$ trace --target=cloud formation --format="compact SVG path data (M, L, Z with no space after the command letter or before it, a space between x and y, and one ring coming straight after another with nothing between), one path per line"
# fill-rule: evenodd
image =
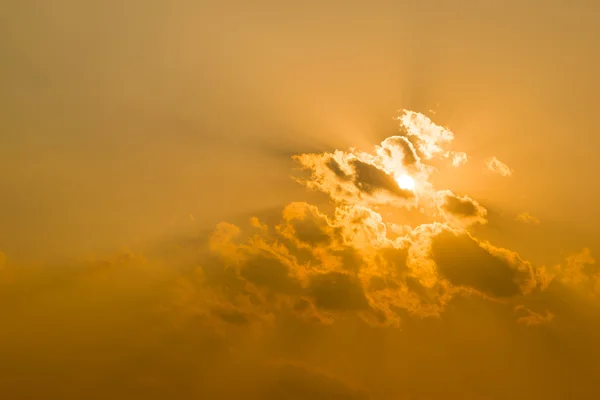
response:
M445 231L433 237L431 247L432 257L441 276L447 279L454 285L466 287L496 298L512 297L531 291L537 284L533 268L530 264L520 259L516 254L505 249L495 247L487 243L478 241L466 233L460 233Z
M581 367L569 372L560 368L568 357L549 352L558 340L572 340L575 355L584 354L600 330L600 271L589 249L583 249L552 266L536 265L511 249L492 243L478 234L487 224L488 211L474 198L434 184L437 162L457 166L467 160L466 154L448 149L455 135L419 113L404 112L399 133L384 140L370 152L347 150L303 154L293 157L307 173L296 180L327 195L330 204L319 206L302 201L290 202L274 215L256 215L248 221L220 222L207 234L147 256L129 251L63 269L20 268L0 257L0 311L7 325L0 348L14 366L1 375L9 378L9 393L28 394L30 399L47 392L67 398L90 398L90 393L125 393L121 398L191 398L304 399L383 399L408 397L437 398L444 396L477 399L482 393L474 383L458 388L449 383L468 375L488 388L498 384L499 398L507 398L507 382L530 394L542 392L549 398L561 398L564 375L591 390L591 376ZM56 368L37 366L48 378L38 385L26 385L28 375L19 363L26 348L42 363L71 365L67 374ZM514 374L515 367L556 377L550 384ZM495 370L505 368L492 377L477 375L481 369ZM65 337L72 338L69 347L58 346ZM45 331L44 337L23 332ZM411 180L415 185L400 187Z
M422 114L406 111L401 118L400 134L384 139L371 153L352 150L302 154L293 158L310 174L297 180L308 187L325 193L333 201L334 209L328 216L316 206L301 202L291 203L283 210L280 220L271 227L257 219L253 220L254 232L247 235L234 225L223 224L212 234L211 245L236 286L255 295L258 307L275 316L287 308L296 316L327 324L353 315L370 324L400 326L404 315L439 318L453 299L462 296L476 296L487 300L513 303L524 297L547 289L558 274L555 270L533 265L514 252L475 237L469 230L474 225L487 223L487 210L471 197L434 187L431 180L437 169L430 162L434 160L456 164L455 159L467 160L464 154L447 150L455 135L450 130L436 125ZM401 225L387 221L378 209L382 205L400 211L411 210L422 216L423 222ZM408 176L415 182L412 188L402 188L399 178ZM577 274L576 261L567 261L571 275Z
M358 205L373 207L385 205L410 209L419 209L426 213L440 212L455 216L454 222L483 222L486 211L478 203L471 200L466 196L448 195L446 200L446 189L437 192L430 180L436 169L434 162L445 162L457 167L467 162L467 153L447 149L455 135L448 129L437 125L423 114L405 110L399 119L400 125L399 134L387 138L374 148L372 153L353 150L339 150L317 154L307 153L293 157L311 176L296 179L309 188L326 193L335 203ZM468 203L472 205L471 215L466 215ZM463 202L462 211L456 202ZM453 204L438 204L448 202Z
M406 132L408 137L415 140L417 148L426 160L430 160L436 157L445 158L451 158L453 165L458 166L466 162L467 158L466 153L462 152L454 152L444 148L455 138L453 132L448 129L435 124L431 119L424 115L413 111L404 110L403 115L398 118Z
M493 173L498 174L504 177L508 177L512 175L514 171L504 163L494 156L486 159L484 161L487 170Z
M445 190L438 192L439 200L439 208L446 218L449 221L459 225L462 223L468 225L475 223L487 223L485 217L488 211L477 202L467 196L458 196L448 190Z
M543 314L535 312L522 305L519 305L514 309L518 312L524 313L525 315L518 318L517 322L524 325L529 326L535 326L539 325L548 324L552 322L554 315L547 310Z

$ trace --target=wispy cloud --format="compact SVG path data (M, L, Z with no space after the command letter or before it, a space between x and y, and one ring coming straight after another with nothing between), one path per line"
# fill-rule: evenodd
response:
M487 158L484 162L487 170L493 173L498 174L504 177L507 177L512 175L514 171L504 163L494 156Z

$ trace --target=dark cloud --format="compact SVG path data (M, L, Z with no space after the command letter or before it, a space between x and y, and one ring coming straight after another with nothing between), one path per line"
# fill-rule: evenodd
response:
M205 283L210 286L219 288L221 290L237 292L243 291L245 282L236 271L234 268L225 268L221 260L211 255L203 256L203 265L202 270Z
M463 199L450 195L445 196L445 201L442 207L446 211L459 216L466 217L472 217L478 215L478 209L475 203L469 199Z
M476 201L467 196L459 196L448 190L438 192L439 200L439 208L446 218L448 220L455 224L462 225L469 224L477 222L481 223L485 223L486 221L487 210L484 208Z
M340 165L339 164L334 158L330 158L325 164L339 179L344 180L348 180L349 176L342 170Z
M370 278L369 285L369 289L375 292L387 289L398 289L399 285L395 281L391 279L387 279L381 276L374 276Z
M386 191L396 196L404 198L409 198L413 197L413 193L409 191L401 189L398 184L392 176L384 171L373 165L359 160L352 160L350 163L355 171L354 184L359 190L367 194L371 195L380 190Z
M327 232L323 230L321 225L313 219L306 219L302 220L296 220L291 223L296 233L297 238L302 242L311 245L328 245L331 241L331 236Z
M363 265L364 261L360 254L358 250L351 246L347 246L341 250L333 250L332 254L340 258L341 262L342 269L349 272L356 273L360 270Z
M319 212L316 208L305 203L293 203L284 210L283 215L287 223L292 227L294 236L301 242L310 246L327 245L331 243L332 239L333 230L325 216Z
M313 276L310 283L309 292L314 299L317 306L324 309L334 311L355 311L368 309L369 305L361 284L358 279L345 273L335 272L327 273Z
M381 249L380 250L378 256L380 260L379 262L385 264L389 269L389 270L397 273L401 273L405 272L407 267L408 249L407 247L403 247L399 248L395 247L386 247Z
M301 289L298 281L291 276L289 267L280 259L273 256L260 254L252 256L244 262L240 270L241 276L250 282L260 287L266 288L275 292L286 293L298 293Z
M278 238L280 244L284 246L285 249L296 259L297 263L301 265L305 265L311 263L319 261L314 253L314 248L305 246L303 242L299 242L297 238L291 238L283 236Z
M433 238L432 247L432 256L441 275L446 278L454 285L469 287L488 295L495 297L510 297L521 294L521 286L528 277L526 272L520 270L507 259L496 254L492 254L489 250L483 247L475 240L466 234L457 235L451 232L443 232Z
M438 286L431 288L427 288L417 279L408 275L405 279L405 283L406 287L410 292L415 294L419 299L419 300L425 304L433 304L437 303L439 298L443 295L443 291L444 289Z

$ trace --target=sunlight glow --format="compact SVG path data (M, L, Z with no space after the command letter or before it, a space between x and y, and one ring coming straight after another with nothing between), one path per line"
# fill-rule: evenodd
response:
M407 190L411 190L411 191L415 189L415 182L413 178L409 176L404 174L395 179L401 189Z

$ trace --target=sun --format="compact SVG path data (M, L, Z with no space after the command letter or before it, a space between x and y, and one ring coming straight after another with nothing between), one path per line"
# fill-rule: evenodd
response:
M413 191L415 188L415 182L413 178L405 174L396 178L396 181L401 189Z

